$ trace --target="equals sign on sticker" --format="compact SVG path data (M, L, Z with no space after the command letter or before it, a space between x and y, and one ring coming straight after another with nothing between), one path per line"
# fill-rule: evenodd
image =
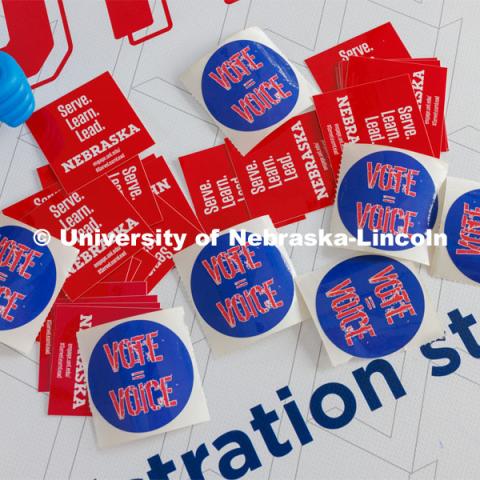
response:
M235 287L238 289L245 287L248 285L247 279L242 279L236 282L235 283Z
M131 374L132 378L132 381L136 381L141 380L145 378L145 374L143 370L139 370L141 371L134 372Z
M373 310L375 308L375 304L371 296L367 297L366 296L365 300L367 307L369 310Z
M388 195L384 195L383 198L383 202L386 203L395 203L396 200L394 196Z

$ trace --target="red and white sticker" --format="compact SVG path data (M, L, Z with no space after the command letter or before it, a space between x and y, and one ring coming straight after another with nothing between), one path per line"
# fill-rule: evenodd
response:
M105 298L120 300L127 299L132 302L144 300L147 292L145 282L101 282L88 291L88 297L80 297L77 302L89 302L93 303L102 301ZM50 379L52 332L53 317L55 304L48 314L38 337L39 348L38 392L49 392ZM70 302L61 291L56 301L65 303Z
M56 183L43 189L43 190L23 199L18 202L3 209L2 214L20 221L30 212L38 207L61 190L60 186Z
M46 392L50 390L50 381L53 327L55 311L57 305L61 304L92 305L92 304L111 305L114 307L117 305L122 306L141 306L153 304L158 305L158 299L155 295L147 296L148 295L118 296L80 297L77 301L71 302L65 297L60 295L50 311L39 335L39 357L38 380L38 392Z
M129 203L136 210L150 227L162 221L162 216L154 195L150 188L148 179L142 163L137 155L109 172L107 176ZM61 186L57 179L53 170L49 165L45 165L36 169L41 184L44 189L54 190L57 185L57 189L61 189ZM37 199L35 203L40 203Z
M24 217L25 222L37 228L47 229L53 237L60 238L62 229L70 241L73 234L73 229L78 233L101 234L99 245L81 246L79 255L64 286L65 293L72 299L76 299L100 281L106 279L108 275L125 262L141 248L140 243L119 246L111 239L118 234L140 234L150 231L145 222L110 181L107 176L103 176L88 184L78 191L68 194L63 191L58 192Z
M428 155L433 154L423 119L418 107L409 76L403 75L339 90L315 96L314 100L318 118L334 172L338 176L343 145L347 143L366 143L397 147Z
M162 216L152 191L151 190L147 176L142 163L137 155L110 172L107 176L117 188L137 211L149 226L156 225L162 221Z
M409 74L415 97L423 118L433 151L433 156L439 158L442 148L442 143L447 75L447 69L442 67L415 63L357 57L353 57L347 64L346 87L367 83L404 74Z
M92 181L100 174L106 173L118 165L153 145L153 140L130 105L110 74L106 72L35 112L28 121L27 124L63 187L68 192L75 190Z
M421 58L418 57L414 58L387 59L394 62L411 63L417 63L427 65L440 67L440 61L434 57L428 58ZM336 67L338 71L338 81L337 88L346 88L346 78L348 70L349 62L352 58L366 58L366 57L351 57L348 62L343 61L339 61ZM370 58L374 57L367 57Z
M291 119L279 128L245 156L241 155L227 138L226 144L232 163L241 185L252 218L269 214L275 226L291 221L306 213L320 209L332 204L334 200L335 190L333 175L328 159L323 155L321 144L321 132L315 112L308 112Z
M203 226L209 231L217 228L222 230L247 220L250 216L240 184L224 144L179 157L179 160L195 210Z

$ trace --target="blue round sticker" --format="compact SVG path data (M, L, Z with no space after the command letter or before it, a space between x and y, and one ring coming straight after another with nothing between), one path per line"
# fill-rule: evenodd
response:
M221 333L233 337L253 337L264 333L272 329L283 319L290 309L294 296L294 284L292 275L279 249L274 246L262 245L258 246L242 245L236 242L230 246L228 233L217 238L216 247L211 244L204 247L195 260L191 276L191 288L193 300L197 309L203 318L212 328Z
M452 261L463 274L474 281L480 283L480 189L476 189L468 192L459 197L452 205L447 213L444 230L448 238L447 250Z
M214 52L205 66L202 77L202 95L207 108L213 117L220 123L231 129L242 131L256 131L272 126L284 119L293 109L296 105L299 93L299 85L297 77L294 71L287 61L279 54L266 45L250 40L235 40L224 45Z
M355 257L341 262L330 270L321 281L316 296L316 310L319 323L327 336L338 348L355 357L368 358L381 357L397 351L406 345L416 334L423 320L425 309L425 300L422 288L414 274L402 263L386 257L373 255Z
M151 320L132 320L115 326L103 335L93 349L88 366L88 381L92 403L107 422L123 431L135 433L147 432L161 428L172 421L180 414L187 404L193 388L194 376L193 364L187 348L179 337L171 330L165 326Z
M21 327L33 320L43 311L51 299L55 289L56 279L56 268L54 259L52 254L47 246L39 246L34 242L32 230L18 226L2 226L0 230L0 330L9 330Z
M407 154L395 151L381 151L367 155L356 162L346 173L339 187L338 194L338 212L345 227L353 237L357 237L357 230L363 230L363 240L372 241L374 233L405 234L410 237L415 234L425 235L427 230L433 227L438 210L438 202L434 182L426 169L419 161ZM412 248L414 244L406 238L405 245L391 244L374 246L383 250L404 250Z

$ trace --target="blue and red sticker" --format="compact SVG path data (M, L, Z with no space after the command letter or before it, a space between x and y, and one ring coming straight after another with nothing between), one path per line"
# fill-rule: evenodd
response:
M148 320L131 320L117 325L108 330L97 342L91 354L88 367L88 382L91 401L105 421L123 431L133 433L144 433L162 428L176 419L188 404L194 385L194 366L188 350L181 338L174 332L160 323Z
M26 228L11 225L0 227L0 330L7 331L21 327L32 321L43 311L50 301L54 293L57 279L57 273L53 255L47 246L40 246L35 243L33 232Z
M233 130L245 132L257 131L273 126L287 117L296 105L299 95L299 82L296 74L286 59L270 47L258 42L244 39L227 43L214 52L206 64L202 75L201 86L203 99L210 114L221 124Z
M381 357L395 352L406 346L414 337L418 331L424 318L426 304L423 290L416 276L403 264L387 257L375 255L353 257L336 265L322 278L316 294L316 308L317 318L324 333L336 347L354 357L367 358Z
M425 167L413 157L401 152L384 150L367 155L356 162L346 173L339 186L337 200L339 215L345 227L352 236L356 238L358 230L363 230L363 240L372 241L374 233L382 234L404 234L410 237L415 234L425 235L428 229L433 227L438 211L438 202L434 181ZM375 247L384 250L407 250L414 246L412 242L407 241L404 246L393 243Z
M240 338L255 337L270 331L282 321L289 311L294 299L294 282L292 274L278 247L268 245L254 246L230 242L229 234L223 234L217 240L216 245L210 244L204 247L198 255L193 266L191 276L191 290L194 304L202 317L211 328L224 335Z
M446 216L444 230L448 238L447 249L449 255L452 261L455 265L465 276L474 281L480 283L480 189L476 189L463 194L452 204Z

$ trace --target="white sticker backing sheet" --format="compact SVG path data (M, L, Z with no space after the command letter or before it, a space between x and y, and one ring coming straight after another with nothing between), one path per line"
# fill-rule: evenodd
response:
M346 144L344 147L336 199L332 215L331 230L333 234L341 233L350 236L352 240L348 245L349 249L379 253L402 259L429 265L429 248L424 240L428 230L432 229L439 214L439 205L438 194L447 176L447 164L442 160L398 148L361 144ZM391 239L384 245L374 242L384 234ZM358 230L362 230L363 239L358 237Z
M364 359L382 357L392 354L402 349L407 349L420 346L443 336L443 329L423 286L409 264L381 255L359 255L349 256L345 254L345 259L333 262L317 271L297 277L298 285L333 366L342 364L355 357Z
M430 271L433 276L464 283L476 285L480 285L480 183L464 179L449 177L446 183L442 212L438 230L447 236L447 246L440 246L433 249L433 259Z
M127 318L122 320L108 323L78 332L77 338L87 381L91 408L98 445L103 448L149 437L209 420L209 415L188 330L184 323L184 313L182 308L174 308Z
M76 248L64 246L58 239L51 238L48 244L41 244L43 237L36 235L35 230L25 224L0 214L0 342L5 344L23 353L30 351L51 307L60 291L69 271L77 256L78 252Z
M268 215L245 222L220 233L217 239L203 247L196 244L191 246L174 256L174 261L188 295L196 310L198 319L210 345L217 356L244 347L272 334L301 322L308 314L299 300L294 280L295 273L287 252L281 246L265 245L263 241L264 232L271 234L277 233ZM256 235L239 239L231 236L232 231L240 234L243 229L246 235Z
M312 96L317 92L271 41L259 27L252 27L232 35L216 48L199 60L181 76L181 80L189 91L208 112L217 124L243 155L247 153L265 137L290 118L303 112L313 106Z

